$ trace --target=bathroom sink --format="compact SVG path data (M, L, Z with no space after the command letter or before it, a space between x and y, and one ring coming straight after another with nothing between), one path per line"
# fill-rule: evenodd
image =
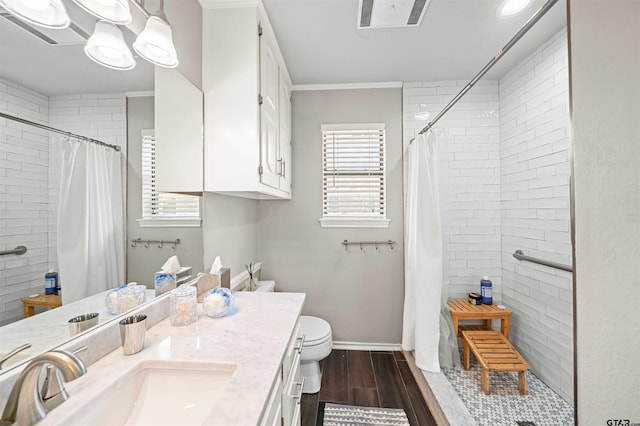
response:
M145 361L123 380L106 389L97 402L90 403L79 412L75 419L67 424L89 424L98 426L133 425L144 426L202 424L209 415L214 402L222 393L237 367L235 364L207 363L178 363L166 361Z

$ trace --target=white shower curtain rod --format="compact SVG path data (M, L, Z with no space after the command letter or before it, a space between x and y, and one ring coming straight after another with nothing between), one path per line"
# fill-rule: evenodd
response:
M111 148L117 151L121 151L120 146L109 144L95 139L65 131L45 125L34 122L7 114L0 112L0 117L8 119L25 124L60 134L66 135L66 136L107 147Z
M559 0L548 0L525 24L507 44L501 49L495 55L485 66L435 117L417 134L420 135L425 133L474 86L481 77L485 75L506 52L543 16ZM408 143L412 143L416 138L412 138Z

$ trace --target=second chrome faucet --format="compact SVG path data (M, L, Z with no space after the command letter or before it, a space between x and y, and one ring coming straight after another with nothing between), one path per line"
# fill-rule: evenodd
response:
M40 355L29 362L19 375L8 398L0 421L0 425L10 424L14 423L18 426L35 424L44 418L51 409L66 400L67 393L60 381L60 376L65 381L71 381L85 374L86 368L82 360L71 352L60 350L54 350ZM44 399L38 383L42 368L50 368L48 376L56 379L55 386L59 385L59 393L53 392L45 385L43 389L46 393L48 388L50 394Z

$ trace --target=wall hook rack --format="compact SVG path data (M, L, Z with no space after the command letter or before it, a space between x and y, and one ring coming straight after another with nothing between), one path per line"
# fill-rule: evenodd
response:
M354 245L358 245L363 253L367 251L363 249L366 246L374 246L379 252L379 245L388 245L392 251L396 243L396 241L389 240L385 241L349 241L346 239L341 242L345 249L345 251L350 252L349 246Z
M144 243L144 248L149 248L151 244L157 243L159 248L163 248L165 243L171 245L171 247L174 251L177 249L177 245L181 243L180 239L170 240L152 240L150 239L144 240L140 238L136 238L131 240L131 247L135 248L137 244L141 244Z

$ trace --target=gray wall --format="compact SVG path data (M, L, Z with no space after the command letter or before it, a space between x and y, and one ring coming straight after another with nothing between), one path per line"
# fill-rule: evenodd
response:
M397 89L342 90L293 92L292 106L293 184L292 201L260 201L258 208L260 227L260 259L263 263L262 279L275 279L279 291L305 292L307 296L303 313L324 318L332 325L333 341L400 344L401 337L403 297L403 255L402 150L402 93ZM321 123L361 123L365 122L386 122L388 218L392 220L388 229L345 228L321 228L318 221L322 214L321 153ZM354 246L348 254L340 243L345 239L357 241L368 240L395 240L398 244L393 252L383 246L377 251L371 246L364 252Z
M141 130L154 128L154 97L135 97L127 99L128 146L127 159L127 271L126 278L128 282L135 281L153 288L153 277L170 255L177 255L182 266L192 266L194 273L201 271L203 267L203 252L202 231L201 227L194 228L184 227L141 228L136 220L142 217L141 187ZM167 245L160 249L156 243L147 248L139 244L132 248L129 241L136 238L172 240L179 238L181 242L175 251Z
M202 8L197 0L172 0L166 2L165 8L165 12L172 29L173 40L178 56L179 65L177 69L198 88L202 89Z
M628 419L631 423L640 421L640 393L638 384L640 379L638 316L640 301L640 195L640 56L640 2L623 0L570 1L569 37L574 155L575 269L577 414L579 425L605 425L608 419Z
M231 267L231 278L243 272L245 264L261 260L258 256L258 237L259 239L257 209L258 201L254 200L209 193L205 193L204 198L203 216L204 260L205 268L209 269L216 256L220 256L224 267Z

